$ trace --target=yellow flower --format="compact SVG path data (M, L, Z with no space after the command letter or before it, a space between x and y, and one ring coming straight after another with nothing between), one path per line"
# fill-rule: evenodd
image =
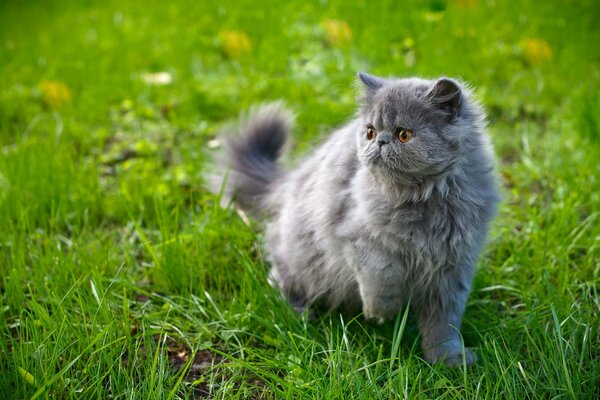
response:
M56 108L64 104L69 102L71 99L71 92L68 86L64 83L59 81L49 80L45 80L40 82L39 87L42 97L42 101L50 108Z
M219 33L218 37L222 44L222 48L225 54L230 58L236 59L250 52L252 48L251 42L249 38L245 32L232 30L224 30Z
M524 56L527 62L532 65L537 65L541 63L552 59L553 52L551 47L548 42L542 39L534 38L523 38L520 43L520 46L523 51Z
M349 25L346 21L333 19L325 19L321 24L325 32L326 39L327 43L331 46L338 47L342 46L351 41L352 37L352 31Z

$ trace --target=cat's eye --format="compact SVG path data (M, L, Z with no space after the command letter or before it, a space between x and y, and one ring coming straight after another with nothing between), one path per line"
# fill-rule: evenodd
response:
M376 136L376 131L372 126L368 126L367 128L367 132L366 136L367 140L373 140Z
M400 128L398 128L396 133L401 143L406 143L411 140L413 135L412 131L406 129Z

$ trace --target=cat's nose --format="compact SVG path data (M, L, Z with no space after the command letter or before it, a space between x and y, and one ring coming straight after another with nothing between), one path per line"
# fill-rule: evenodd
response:
M391 136L389 132L383 131L378 135L377 140L379 147L381 147L384 145L389 143L391 139Z

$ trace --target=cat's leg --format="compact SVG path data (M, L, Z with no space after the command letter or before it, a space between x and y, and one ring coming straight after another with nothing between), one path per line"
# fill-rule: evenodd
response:
M356 276L359 288L364 316L367 319L373 320L379 323L383 323L387 319L392 318L397 315L403 304L402 287L400 286L397 271L391 263L381 267L364 267L359 270Z
M355 278L358 286L363 313L365 318L380 323L397 315L403 304L404 299L402 295L403 288L401 284L399 268L390 257L382 251L378 251L372 244L360 238L344 249L346 262L353 267Z
M306 291L301 281L298 277L298 258L294 252L295 247L290 248L286 243L298 243L297 237L289 237L298 233L297 231L291 231L286 229L286 225L282 223L279 218L268 225L267 230L265 247L268 255L268 260L271 265L268 281L272 287L277 288L285 299L298 314L304 314L309 307Z
M278 263L273 265L270 271L269 278L269 283L274 287L278 288L284 297L298 314L303 314L308 309L308 303L304 291L300 289L298 284L294 282L293 277L288 273L286 265Z
M467 365L474 363L477 359L474 351L468 348L464 348L459 331L462 317L470 290L472 277L472 271L457 271L454 276L446 277L447 281L441 283L434 288L430 288L428 295L423 297L415 306L422 336L422 346L426 360L432 363L441 361L450 366L455 366L463 364L463 356Z

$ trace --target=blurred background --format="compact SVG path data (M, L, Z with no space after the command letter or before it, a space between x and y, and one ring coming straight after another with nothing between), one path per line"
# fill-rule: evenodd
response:
M79 143L82 153L96 146L102 153L95 159L126 174L128 169L158 177L152 167L130 153L150 155L161 150L173 179L193 183L201 162L200 151L225 119L236 119L240 111L260 102L283 98L299 116L296 143L301 147L348 119L354 110L356 72L362 70L385 76L455 76L471 83L489 111L491 125L516 131L523 122L545 125L551 116L563 111L585 127L578 127L583 135L594 136L596 123L586 124L598 106L599 29L595 25L600 10L596 1L572 1L524 2L467 0L435 1L367 2L308 1L301 4L272 1L199 2L69 1L1 2L1 119L3 144L27 131L29 135L56 123L49 113L60 112L63 134ZM512 144L499 139L500 152L510 155ZM126 168L117 161L125 153L131 159Z
M329 353L347 346L346 327L306 326L266 287L264 257L255 241L260 239L260 225L240 219L234 210L221 210L203 184L209 158L220 148L217 132L254 104L282 99L297 115L291 159L298 158L354 115L358 70L382 76L456 77L468 82L486 109L504 186L504 202L480 268L465 321L465 338L483 350L483 366L467 377L426 369L411 346L401 347L407 373L426 397L457 396L484 388L494 396L520 398L595 397L598 377L598 318L600 151L600 3L596 0L566 1L438 0L416 1L129 1L4 1L0 1L0 318L0 391L21 398L37 393L61 397L100 397L128 393L144 398L168 392L179 395L306 396L319 392L325 396L394 395L404 373L386 380L377 375L382 341L387 354L395 326L356 328L350 339L356 353ZM226 357L237 360L226 373L198 368L192 377L180 368L189 360L218 364ZM280 331L283 326L304 340L296 343Z

